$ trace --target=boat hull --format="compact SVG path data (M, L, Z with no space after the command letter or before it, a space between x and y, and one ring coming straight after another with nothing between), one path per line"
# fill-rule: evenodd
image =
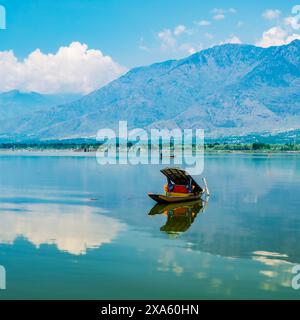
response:
M188 202L198 200L201 198L201 194L192 195L183 197L181 196L171 196L156 194L149 193L148 196L152 199L158 203L162 204L171 203Z

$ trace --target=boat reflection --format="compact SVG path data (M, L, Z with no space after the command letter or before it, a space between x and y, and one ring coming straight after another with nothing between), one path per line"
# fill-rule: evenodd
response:
M167 204L158 204L153 207L149 213L150 216L159 215L167 215L167 220L164 226L161 227L160 230L169 234L179 234L187 231L193 223L198 214L203 211L206 205L206 202L200 200L200 201L187 202L183 203Z

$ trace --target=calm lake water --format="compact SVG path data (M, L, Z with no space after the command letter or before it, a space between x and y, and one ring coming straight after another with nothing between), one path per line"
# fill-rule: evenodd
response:
M165 181L157 166L99 166L94 157L11 155L1 154L0 162L0 263L6 270L6 290L0 290L0 299L15 298L39 298L141 299L145 298L160 299L192 299L300 298L300 291L291 288L293 266L300 262L300 157L296 155L210 155L206 157L204 175L207 179L211 194L208 204L193 203L177 207L155 208L152 200L147 197L147 192L161 192Z

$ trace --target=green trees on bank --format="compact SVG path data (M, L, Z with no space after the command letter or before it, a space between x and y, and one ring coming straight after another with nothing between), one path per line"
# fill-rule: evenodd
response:
M271 144L258 142L252 143L223 143L216 142L212 143L205 143L205 151L210 152L232 152L236 151L253 152L287 152L289 151L300 152L300 144L293 143L279 144ZM55 150L81 152L92 152L97 150L101 143L90 142L82 143L70 142L66 143L62 142L55 142L51 143L0 143L0 150L25 150L34 151L45 150L43 151L51 150ZM131 147L132 144L128 143L128 147Z
M296 151L300 151L300 144L287 143L285 144L270 144L264 143L257 142L253 143L245 144L240 143L234 144L236 143L229 143L231 144L223 143L210 143L205 145L205 150L208 151L247 151L260 152L258 151L265 152L273 152Z

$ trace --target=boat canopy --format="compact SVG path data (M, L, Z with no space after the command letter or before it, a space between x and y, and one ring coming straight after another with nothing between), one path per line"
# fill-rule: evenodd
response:
M203 190L197 183L185 170L177 168L167 168L160 171L167 177L168 181L169 180L175 184L176 185L189 185L194 186L194 191L198 193L202 192Z

